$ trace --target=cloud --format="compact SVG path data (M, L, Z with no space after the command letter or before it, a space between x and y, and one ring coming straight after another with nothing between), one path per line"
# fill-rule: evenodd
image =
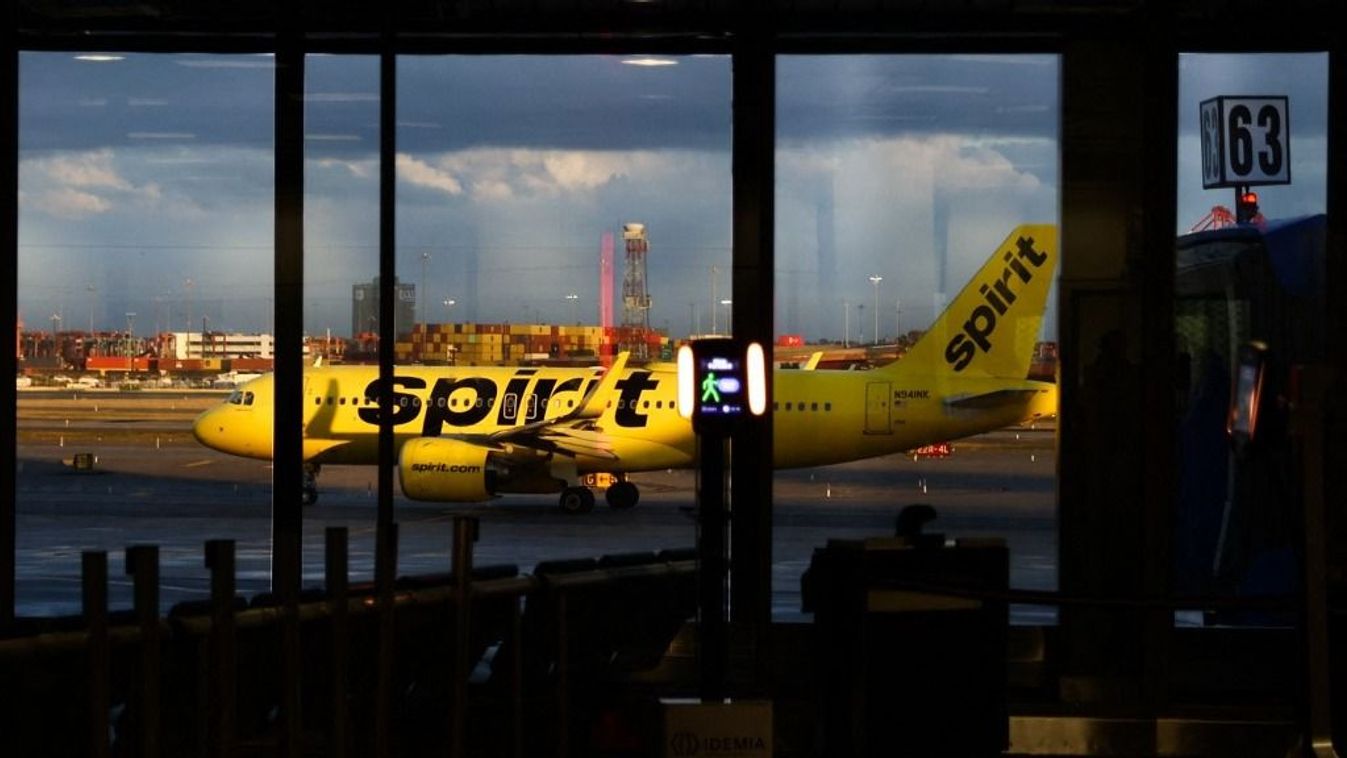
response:
M463 191L462 183L447 171L436 168L423 161L414 158L409 155L399 153L396 159L396 168L400 177L414 185L439 190L451 195L460 195Z
M1024 144L1025 140L1008 143L953 134L925 136L909 136L878 139L855 139L780 151L778 155L780 170L783 176L804 181L804 186L809 186L809 176L829 175L848 168L903 177L910 183L915 181L923 193L933 186L948 193L993 190L1036 190L1042 185L1034 174L1022 170L996 147ZM1043 145L1053 145L1052 141L1042 140Z
M363 179L370 179L377 176L377 161L371 160L345 160L330 158L326 158L315 161L317 166L324 169L339 169L343 170L352 177Z
M110 148L94 151L63 154L24 160L21 165L21 185L24 189L25 207L62 219L74 219L109 213L116 208L116 201L125 200L138 205L157 206L164 197L162 187L156 182L135 183L123 176L116 166L116 157Z
M675 161L670 154L644 150L622 151L569 150L510 148L476 148L446 153L423 159L400 153L397 163L400 178L414 185L438 190L456 196L466 193L474 200L499 201L519 197L553 198L568 194L588 193L621 179L637 176L647 179L668 174Z
M119 175L113 166L113 155L111 150L104 149L98 151L58 156L33 162L36 170L49 176L52 180L72 187L99 188L121 190L130 190L132 185Z
M110 202L94 194L69 188L43 192L33 195L21 192L21 204L58 218L69 219L77 219L108 212L113 207Z

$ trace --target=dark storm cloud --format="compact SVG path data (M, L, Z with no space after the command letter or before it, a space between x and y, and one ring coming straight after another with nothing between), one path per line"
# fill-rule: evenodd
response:
M730 59L722 57L677 57L677 65L641 66L622 62L641 56L479 56L421 57L399 59L399 150L415 152L517 146L581 149L685 148L727 151L730 119Z
M869 138L916 133L965 133L1052 137L1057 133L1058 99L1055 57L1043 55L989 56L864 55L860 56L782 56L778 61L778 136L784 143L805 142L818 138Z
M624 62L641 56L405 56L399 59L398 150L415 153L483 147L533 147L619 150L653 148L727 151L731 112L730 59L717 56L664 57L677 65L641 66ZM83 62L73 53L27 53L20 62L24 150L85 149L159 143L225 144L267 148L271 147L274 68L270 56L170 55L129 54L114 62ZM784 56L779 61L778 128L782 141L968 130L979 133L1050 135L1056 133L1056 77L1040 75L1052 56ZM306 134L310 148L338 154L378 150L378 60L370 56L310 56L306 72Z
M1198 132L1200 101L1217 96L1288 96L1293 137L1320 137L1325 135L1327 126L1327 55L1314 53L1262 54L1188 54L1180 57L1180 98L1178 116L1180 132L1186 136Z
M186 144L198 145L223 144L270 149L273 143L272 105L273 66L267 56L126 55L120 60L97 63L78 59L76 53L25 53L20 59L20 85L21 149L25 151L94 149L104 147Z

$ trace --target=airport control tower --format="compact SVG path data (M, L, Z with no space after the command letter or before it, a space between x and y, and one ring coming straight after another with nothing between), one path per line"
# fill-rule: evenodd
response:
M623 225L623 237L626 254L626 264L623 288L623 326L629 334L641 335L640 339L631 340L629 347L633 358L644 359L648 357L645 337L650 331L649 313L651 302L646 283L646 257L648 250L648 240L644 223L628 223Z

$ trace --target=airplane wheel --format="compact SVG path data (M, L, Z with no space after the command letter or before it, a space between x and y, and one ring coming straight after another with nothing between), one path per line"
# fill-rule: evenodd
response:
M615 509L624 510L634 507L638 502L640 493L636 485L628 481L620 481L610 486L607 490L605 497L609 506Z
M569 514L589 513L593 508L596 501L593 492L585 487L569 487L562 491L559 501L560 509Z

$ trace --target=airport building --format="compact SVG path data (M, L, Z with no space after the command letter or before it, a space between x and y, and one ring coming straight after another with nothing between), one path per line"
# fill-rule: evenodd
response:
M372 282L352 284L351 301L351 330L350 334L353 338L364 333L379 334L380 291L379 280L376 276ZM415 284L399 282L394 278L393 290L396 298L394 311L395 319L394 332L400 335L409 332L415 320L416 296Z
M948 2L845 0L426 0L417 3L167 2L160 0L16 0L0 57L0 246L13 262L0 281L18 344L6 368L43 364L53 380L89 356L109 374L177 360L211 380L227 370L246 381L227 389L37 380L0 401L13 432L0 439L0 673L0 754L756 758L859 756L1347 756L1347 160L1347 33L1331 0L1064 0ZM116 352L121 323L189 330ZM203 314L238 333L190 332ZM109 344L94 357L76 335L98 333ZM348 318L351 334L313 338Z
M274 355L274 337L269 334L249 334L214 332L173 332L171 336L172 340L172 357L178 360L189 360L209 358L229 359L240 358L252 358L271 359Z

